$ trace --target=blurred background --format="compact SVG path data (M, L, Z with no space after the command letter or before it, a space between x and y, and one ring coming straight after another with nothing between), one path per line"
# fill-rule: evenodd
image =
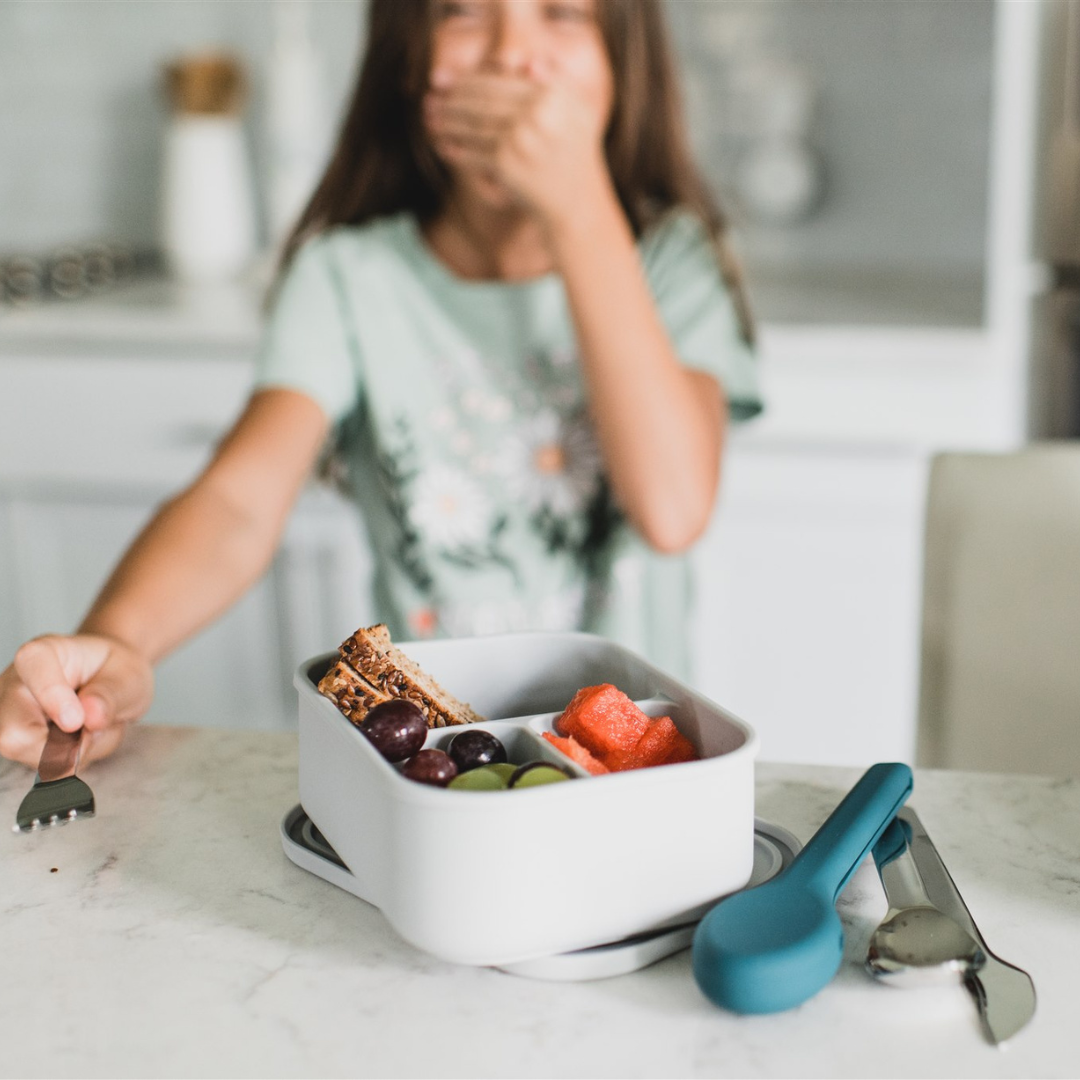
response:
M317 61L328 130L335 125L357 69L364 18L364 3L348 0L277 6L274 0L59 0L11 0L0 8L0 70L5 102L0 118L0 206L0 252L43 254L66 245L110 239L143 250L159 249L164 132L171 114L163 70L180 56L212 52L233 54L246 69L250 88L242 120L253 172L254 198L265 201L271 158L269 105L272 81L290 62L279 55L283 37L304 37ZM295 17L282 14L291 6Z
M768 413L732 436L721 507L696 556L702 583L694 655L696 685L759 729L766 758L841 763L913 758L917 728L926 492L931 460L942 451L1000 452L1078 434L1076 280L1080 129L1076 5L1058 0L668 0L694 147L729 216L759 324ZM159 500L191 477L245 397L275 246L322 165L359 57L365 6L360 0L5 0L0 15L0 656L34 633L71 628L121 550ZM303 657L328 650L366 618L359 601L367 565L352 511L315 486L304 497L269 577L224 620L164 664L152 720L244 726L288 726L294 711L290 672Z
M943 2L816 0L682 0L666 5L684 71L685 98L696 150L737 225L754 280L757 307L762 318L979 324L984 270L993 69L994 0ZM0 116L0 254L46 256L57 248L110 240L146 253L161 248L162 143L170 108L163 81L163 67L181 55L212 51L233 53L246 69L249 86L243 122L263 240L276 156L273 97L308 54L315 61L318 100L304 119L328 139L355 74L363 26L363 0L315 0L303 5L260 0L49 0L8 0L0 11L0 71L6 104Z

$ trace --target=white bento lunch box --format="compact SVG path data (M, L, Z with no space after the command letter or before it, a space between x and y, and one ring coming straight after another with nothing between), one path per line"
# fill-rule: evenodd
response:
M530 633L404 643L397 645L446 689L490 719L478 725L502 739L512 763L549 760L568 768L576 778L564 783L495 792L442 789L405 779L316 686L337 656L325 654L302 663L293 680L299 692L299 785L301 806L356 879L355 893L377 907L405 940L442 959L471 965L498 965L585 948L699 917L719 897L746 885L754 860L754 764L759 740L747 724L617 644L592 635L576 633ZM702 755L702 760L592 777L543 739L578 688L612 682L652 716L668 715ZM431 730L425 747L444 749L462 726Z

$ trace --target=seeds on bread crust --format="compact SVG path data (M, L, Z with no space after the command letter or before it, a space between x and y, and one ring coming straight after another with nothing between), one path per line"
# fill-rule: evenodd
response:
M380 702L397 698L409 701L421 708L429 727L457 726L484 719L468 705L450 694L392 643L386 625L379 624L368 628L360 628L340 645L338 659L318 683L318 690L331 699L353 724L359 724L370 709Z

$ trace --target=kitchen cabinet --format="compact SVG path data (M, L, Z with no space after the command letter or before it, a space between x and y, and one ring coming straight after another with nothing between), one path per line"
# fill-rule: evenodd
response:
M47 493L35 497L4 499L3 510L15 585L14 603L4 624L14 643L41 632L73 628L117 559L150 514L156 500L140 498L136 492L111 493L90 488L79 492ZM161 665L151 719L164 708L190 718L190 722L229 726L245 726L258 723L278 728L285 724L282 678L275 662L281 654L272 589L265 582L252 592L222 621Z
M58 341L48 335L7 338L0 353L0 647L5 665L20 642L43 632L66 632L76 625L120 555L160 503L194 477L247 397L252 373L250 338L229 349L216 342L156 341L145 331L134 341L77 338ZM300 500L270 571L226 615L164 661L158 669L155 700L147 719L186 716L193 725L287 728L296 721L291 672L301 659L335 644L364 619L366 560L354 510L328 490L312 487Z
M867 764L875 760L913 760L920 640L924 498L930 458L944 449L1001 449L1012 444L1017 393L995 334L978 328L764 326L759 343L767 413L730 435L718 513L695 555L699 585L694 637L696 682L703 691L753 724L761 736L763 759L819 763Z
M364 616L366 566L352 510L322 491L306 493L289 524L279 552L268 574L220 619L165 660L157 670L155 701L147 718L152 722L161 715L186 716L191 724L225 727L288 728L296 723L292 671L301 660L342 640ZM20 642L43 632L66 631L76 625L122 551L128 546L166 492L139 488L106 488L89 485L74 489L47 488L24 494L0 493L0 531L2 535L5 596L2 643L6 662Z
M696 615L696 682L704 692L750 722L759 732L764 760L864 764L879 760L912 760L918 659L923 494L926 474L925 456L900 447L735 445L728 458L720 506L713 526L696 555L699 600Z

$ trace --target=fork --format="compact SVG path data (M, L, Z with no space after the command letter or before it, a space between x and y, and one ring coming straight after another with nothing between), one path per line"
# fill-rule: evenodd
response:
M76 775L81 751L83 731L66 732L50 721L48 725L48 736L41 757L35 782L19 806L13 831L20 832L33 831L47 825L52 826L64 824L77 817L93 817L95 810L94 796L87 784Z

